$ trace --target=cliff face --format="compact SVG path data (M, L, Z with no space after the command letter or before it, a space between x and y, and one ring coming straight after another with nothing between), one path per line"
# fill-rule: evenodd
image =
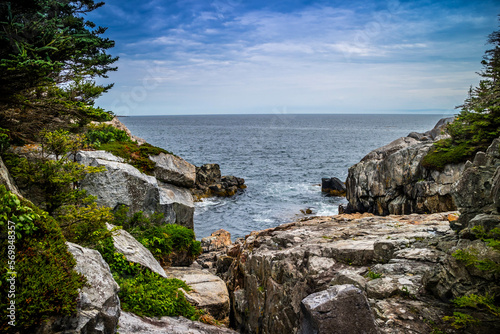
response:
M447 136L442 134L445 125L453 119L441 119L433 129L423 134L412 133L407 137L400 138L387 145L370 152L357 164L349 168L348 176L346 182L348 205L347 212L368 212L380 215L395 214L424 213L432 213L456 210L456 205L452 196L452 186L458 179L464 168L464 164L452 164L446 165L443 171L428 170L421 165L422 160L431 148L434 142Z
M366 213L341 215L330 217L319 217L299 222L287 224L271 229L252 233L228 250L227 255L219 258L217 268L220 275L224 277L230 292L233 317L232 324L244 333L305 333L312 323L318 328L324 328L320 333L360 333L356 320L365 317L363 331L371 334L371 328L378 328L380 333L428 333L433 331L430 323L443 324L442 316L449 314L449 306L427 293L422 284L422 277L438 268L440 262L447 256L444 250L436 249L435 245L445 239L448 247L456 242L456 237L449 227L448 213L425 215L388 216L382 217ZM375 318L366 317L361 306L356 312L336 300L335 295L329 292L334 286L351 285L350 292L355 286L359 291L352 295L366 296ZM338 319L325 319L321 311L315 316L308 311L313 298L315 306L328 296L332 297L328 304L336 309ZM337 331L337 325L342 324L348 319L352 320L345 331ZM327 296L318 297L317 292L323 292ZM352 313L339 316L345 311Z
M463 173L461 177L454 187L453 196L461 213L460 218L456 221L452 222L451 227L455 230L466 233L475 226L482 226L486 232L496 227L500 227L500 138L493 141L486 152L478 152L475 157L473 162L467 162Z

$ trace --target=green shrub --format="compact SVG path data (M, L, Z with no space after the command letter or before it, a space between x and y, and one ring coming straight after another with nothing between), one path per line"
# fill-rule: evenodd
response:
M100 145L100 149L107 151L117 156L122 157L126 161L144 173L152 175L155 167L155 163L149 159L149 155L157 155L161 153L172 154L172 153L160 148L151 145L147 143L140 145L133 142L108 142L110 143Z
M148 269L127 261L124 255L115 251L112 239L107 237L100 245L98 249L101 253L106 261L110 266L113 276L120 287L119 295L122 309L126 311L134 313L141 316L183 316L196 321L202 313L198 310L187 301L184 295L179 289L181 288L185 291L190 291L190 289L183 281L176 279L166 279Z
M159 260L164 265L170 265L173 263L177 265L186 265L191 263L202 251L200 242L195 239L194 231L188 228L174 224L167 224L159 226L153 226L141 231L135 230L133 233L139 242L149 249L155 258Z
M8 271L17 271L15 297L16 312L15 317L16 332L33 333L41 324L45 320L52 316L64 316L73 314L76 310L78 291L85 283L84 277L74 271L75 261L68 251L59 226L52 217L27 201L19 199L0 185L0 230L2 236L8 236L9 221L15 222L17 235L15 241L15 265L8 257L9 238L0 238L0 245L2 253L0 257L0 275L1 279L0 292L0 331L9 333L10 329L7 307L10 303L9 294L10 283L6 280L11 277Z
M121 226L135 237L142 244L149 249L155 258L167 267L173 263L177 265L186 265L191 263L202 251L200 242L195 239L194 231L188 228L175 224L162 224L164 215L160 213L154 213L149 216L140 211L133 214L131 217L127 216L128 208L123 206L114 211L115 219L112 224Z
M7 149L10 147L10 139L8 133L9 131L0 127L0 155L1 155L8 150Z
M463 162L473 157L474 155L480 148L469 143L463 143L456 145L453 143L451 139L444 139L435 143L433 147L422 160L422 166L428 169L430 169L442 171L446 164L450 164Z
M87 143L97 148L104 144L112 142L129 142L131 141L128 135L125 131L108 124L100 124L98 125L90 125L85 135L87 140Z
M61 227L64 237L69 241L87 247L94 248L100 240L110 236L110 232L106 228L105 224L113 219L112 210L108 207L101 207L96 204L94 197L90 196L77 205L66 205L60 208L57 213L56 218Z

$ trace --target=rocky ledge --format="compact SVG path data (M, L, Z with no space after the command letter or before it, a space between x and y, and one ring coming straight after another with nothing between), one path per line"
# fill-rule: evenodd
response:
M464 163L446 165L442 171L430 170L422 167L422 160L430 149L435 141L449 137L445 132L445 125L454 119L447 118L439 121L433 129L425 133L411 133L369 153L357 164L349 168L348 175L346 182L348 206L345 212L369 212L381 215L394 214L423 213L431 213L449 211L457 208L452 196L452 186L459 178L464 168Z
M217 258L217 272L227 283L231 300L232 312L231 325L245 333L305 333L309 331L321 333L359 333L357 318L352 316L353 308L345 303L345 296L356 297L356 308L360 310L365 332L396 333L429 333L441 326L449 328L449 324L443 324L443 316L450 314L450 305L445 301L471 286L481 286L482 278L477 276L475 272L446 270L457 263L450 255L458 246L462 247L474 242L459 239L450 228L449 220L456 219L457 212L426 214L376 216L369 214L346 214L330 217L317 217L253 233L235 243L224 255ZM336 310L338 316L326 317L322 309L323 304ZM493 333L497 328L477 326L473 332ZM441 276L449 274L455 275L455 281L451 283ZM345 324L345 319L340 314L350 314L351 327ZM367 313L364 305L366 297L371 312ZM329 291L336 286L342 286L333 291ZM429 291L435 292L441 299Z

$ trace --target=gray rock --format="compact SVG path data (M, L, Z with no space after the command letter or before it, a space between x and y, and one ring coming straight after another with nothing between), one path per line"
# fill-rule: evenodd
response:
M5 186L7 190L13 193L19 197L22 197L18 189L7 168L4 164L3 161L0 156L0 184Z
M368 297L378 299L384 299L390 297L394 295L398 292L398 285L391 278L386 277L370 280L366 285L366 290Z
M205 310L218 320L222 320L228 316L230 308L228 291L225 283L217 276L212 274L206 270L197 268L187 267L171 267L164 270L169 278L176 278L181 280L191 287L192 290L186 294L186 298L193 304Z
M452 228L457 231L465 229L470 229L476 226L482 226L487 232L499 224L500 216L500 155L499 151L500 143L500 138L494 140L486 152L478 152L475 157L473 163L467 164L465 169L461 176L453 188L453 197L461 213L459 219L451 222Z
M369 212L381 215L394 214L429 213L457 210L452 197L452 186L458 180L465 164L447 164L442 172L426 170L421 164L422 160L433 145L433 141L421 141L419 136L414 136L400 138L387 145L374 150L368 154L357 164L350 168L346 182L348 206L346 212ZM438 135L447 121L443 120L431 132L424 134L430 138L437 139L442 135Z
M421 297L429 314L429 319L440 320L441 305L424 293L421 281L422 275L437 268L440 264L435 262L432 244L441 236L451 234L451 240L456 240L449 226L448 213L438 213L429 215L377 216L366 213L338 215L333 217L317 217L294 223L285 224L275 228L254 232L228 249L227 253L217 261L217 272L226 282L232 303L232 321L236 327L247 333L299 333L302 319L300 302L310 294L328 289L330 285L353 284L365 290L370 283L370 293L376 297L394 299L401 298L402 292L415 295L416 301ZM421 321L403 319L395 325L381 323L380 328L383 333L411 332L412 328L419 328ZM389 280L390 285L380 284L364 277L369 267L376 273L384 274L382 282ZM404 312L410 312L412 305L404 305ZM410 252L414 247L419 252Z
M346 188L344 183L339 179L335 177L331 177L333 178L323 178L322 181L322 192L324 192L334 196L345 196L346 192Z
M116 226L107 223L106 226L109 231L113 230L112 235L114 246L117 252L123 254L128 261L139 264L147 268L163 277L168 278L159 262L154 257L151 252L126 231L122 229L116 229Z
M155 162L156 166L154 172L156 178L161 181L183 187L189 188L194 186L196 178L196 167L179 157L169 154L160 153L159 155L153 156L149 156L149 159Z
M119 323L119 334L186 334L237 334L237 332L227 328L208 325L198 322L189 320L182 317L164 317L158 318L140 317L134 314L126 312L122 312Z
M90 194L96 196L98 204L114 208L123 204L130 208L130 213L141 211L146 213L159 212L165 214L165 222L179 224L193 229L194 203L189 190L157 181L155 177L144 174L134 167L125 163L119 158L109 153L102 151L79 151L76 156L76 160L84 165L105 167L107 171L87 175L80 185L84 189Z
M378 333L377 327L375 323L373 315L365 295L361 290L352 285L336 285L323 291L312 294L302 300L301 305L304 316L302 323L302 333L307 334L311 333L326 334L332 334L337 333L341 334Z
M38 333L92 334L115 334L121 311L118 295L119 287L113 278L108 265L103 259L99 252L68 242L68 250L74 257L76 261L75 270L85 276L87 280L87 284L81 289L77 306L77 314L73 317L69 317L46 323L39 329ZM62 327L64 331L59 331Z

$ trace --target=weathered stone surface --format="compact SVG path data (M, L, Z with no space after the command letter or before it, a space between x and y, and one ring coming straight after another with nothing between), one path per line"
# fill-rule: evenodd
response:
M163 277L167 277L164 270L159 263L154 257L151 252L126 231L122 229L116 229L116 227L111 224L106 224L108 230L111 231L115 229L112 233L112 236L115 248L117 252L123 254L128 261L139 264L142 266L147 268Z
M312 294L303 299L301 303L302 310L304 314L301 332L305 334L311 333L326 334L357 334L361 333L374 334L378 334L378 332L371 309L365 296L363 291L352 285L338 285L330 287L326 290Z
M156 178L161 181L183 187L189 188L194 186L196 178L196 167L179 157L169 154L160 153L159 155L153 156L149 156L149 159L155 162L156 166L154 172Z
M225 283L217 276L212 274L206 270L189 267L171 267L164 270L169 278L176 278L185 282L193 289L186 294L186 298L193 304L205 310L218 320L224 320L229 314L229 294Z
M345 212L369 212L381 215L393 214L430 213L457 210L452 197L452 186L458 179L464 167L464 164L449 164L440 172L425 169L421 164L423 158L431 148L434 140L442 138L441 132L448 119L439 122L434 129L419 137L414 134L409 137L400 138L367 154L359 163L350 168L346 182L347 196L349 204Z
M16 185L3 161L0 156L0 184L5 186L7 190L13 193L19 197L22 197Z
M79 151L76 156L76 161L89 166L104 166L107 171L87 175L85 179L81 181L81 187L90 194L96 196L98 204L114 208L121 205L129 206L131 213L141 211L147 213L160 212L165 214L165 222L179 224L193 229L194 202L188 189L181 188L158 181L152 176L145 175L131 165L124 163L122 159L103 151Z
M369 293L371 305L380 299L412 298L422 302L428 310L428 319L441 323L443 304L424 291L421 277L439 266L436 257L449 255L435 251L433 245L444 236L456 241L456 237L450 229L448 219L449 212L428 215L380 216L364 213L312 218L266 230L254 232L228 249L227 256L219 258L217 272L227 283L232 303L232 324L246 333L300 333L303 316L300 303L308 295L328 289L331 285L352 284ZM389 324L376 318L381 333L403 333L422 326L423 317L415 316L412 321L405 317L395 316ZM369 271L382 276L376 279L370 279ZM402 312L410 312L411 305L406 303ZM393 311L381 310L382 314ZM433 330L428 326L428 333Z
M211 234L210 236L201 239L201 246L204 252L218 251L219 250L224 249L231 245L231 234L223 229L219 229Z
M76 261L76 265L75 270L84 275L87 279L87 284L80 290L79 301L77 307L77 314L73 317L68 317L45 323L37 332L45 334L52 333L79 334L112 334L116 332L116 327L118 323L120 315L120 302L118 296L119 287L113 278L108 265L103 259L99 252L68 242L68 251L72 253Z
M331 177L333 178L323 178L322 181L322 189L321 187L322 192L324 192L333 196L345 196L346 194L346 188L344 183L339 179L335 177Z
M460 231L465 229L469 230L475 226L481 226L487 231L499 225L500 221L500 138L494 140L487 150L487 152L478 152L475 157L473 163L466 164L465 170L453 189L453 196L461 213L458 220L451 222L451 225L454 230Z
M164 317L158 318L140 317L134 314L126 312L122 312L119 323L119 334L188 334L237 334L237 332L227 328L207 325L202 323L189 320L182 317Z
M233 176L221 176L220 168L218 164L206 164L200 167L196 167L196 182L194 188L192 188L192 192L195 198L199 200L203 198L214 196L226 197L235 195L239 189L245 189L246 187L244 179Z

